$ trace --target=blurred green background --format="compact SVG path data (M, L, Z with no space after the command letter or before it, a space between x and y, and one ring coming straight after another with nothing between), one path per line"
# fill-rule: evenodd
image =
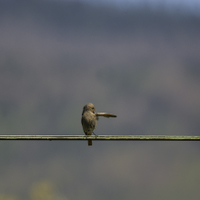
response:
M0 130L0 134L56 134L79 135L83 134L80 120L83 106L87 103L92 102L98 111L110 112L117 115L117 119L107 119L101 118L98 122L95 134L103 135L200 135L200 17L198 13L179 8L169 9L164 6L152 7L148 1L141 6L115 6L111 4L98 4L81 1L11 1L0 1ZM0 141L0 200L88 200L133 199L164 200L172 199L180 200L199 200L200 171L200 147L199 142L184 142L94 141L92 147L88 147L86 141Z

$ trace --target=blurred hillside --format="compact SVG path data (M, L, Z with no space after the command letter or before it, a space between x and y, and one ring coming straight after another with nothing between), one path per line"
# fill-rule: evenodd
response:
M94 6L77 2L72 2L18 1L0 1L0 10L0 130L1 134L83 134L80 122L82 107L89 102L94 103L97 111L105 111L117 114L117 119L100 119L95 133L102 135L106 134L183 135L199 135L200 131L199 121L200 117L200 20L197 16L180 12L169 13L162 10L154 10L132 8L124 10L103 6ZM94 142L93 148L88 148L86 142L38 142L0 141L1 166L0 199L84 199L142 199L146 198L151 199L197 199L200 176L198 172L200 165L198 143L174 142L163 143L159 142Z

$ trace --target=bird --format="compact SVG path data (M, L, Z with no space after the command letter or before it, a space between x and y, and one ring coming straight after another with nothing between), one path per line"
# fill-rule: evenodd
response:
M89 135L89 136L93 134L95 135L97 135L93 132L96 127L98 118L99 116L108 117L106 118L113 117L117 117L116 115L108 113L103 112L99 112L95 113L95 106L91 103L87 103L83 108L81 121L83 130L85 134L85 135ZM88 146L92 146L92 140L88 140Z

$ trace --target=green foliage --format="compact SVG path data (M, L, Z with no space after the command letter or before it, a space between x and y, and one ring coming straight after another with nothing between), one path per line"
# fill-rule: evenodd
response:
M32 184L34 185L31 188L30 196L31 198L29 199L34 200L44 200L49 199L47 200L52 200L56 199L55 190L54 186L53 185L50 181L44 181L46 180L42 181Z
M0 200L18 200L18 198L17 197L12 195L0 194Z

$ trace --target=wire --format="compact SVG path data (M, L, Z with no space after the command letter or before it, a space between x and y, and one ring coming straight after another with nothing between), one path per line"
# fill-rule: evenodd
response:
M200 141L200 136L178 136L158 135L103 135L95 136L75 135L0 135L0 140L89 140L87 139L94 140L114 140L118 141L123 140L130 141L128 140L152 141Z

